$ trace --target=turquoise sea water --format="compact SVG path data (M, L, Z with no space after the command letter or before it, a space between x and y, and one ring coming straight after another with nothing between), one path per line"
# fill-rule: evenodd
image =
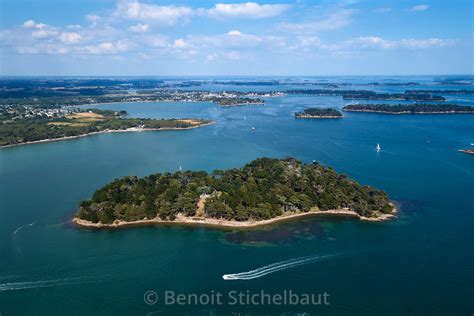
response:
M152 103L103 105L104 109L126 110L132 117L202 117L216 120L216 124L196 130L105 134L72 140L0 149L0 315L131 315L230 315L291 315L307 313L311 315L469 315L474 312L474 252L473 241L474 213L474 156L456 152L474 142L474 115L423 115L401 116L348 113L340 120L295 120L292 114L307 107L343 107L344 101L339 97L292 97L269 98L264 106L222 108L210 103ZM193 227L162 226L100 231L78 229L69 224L79 201L90 197L94 190L117 177L183 169L208 170L238 167L260 156L282 157L291 155L305 162L316 160L354 178L360 182L384 189L400 206L399 220L381 223L364 223L349 219L321 218L306 219L253 230L238 231ZM199 294L215 292L278 293L288 290L298 293L329 293L329 306L173 305L164 304L163 297L165 290ZM247 280L225 281L222 275L249 271L275 263L307 256L336 255ZM144 303L144 293L150 289L158 294L158 302L152 306ZM451 101L461 99L464 104L474 104L472 97L454 96ZM377 87L382 91L392 91L395 87ZM374 146L381 143L382 151L377 153ZM213 87L231 90L238 87Z

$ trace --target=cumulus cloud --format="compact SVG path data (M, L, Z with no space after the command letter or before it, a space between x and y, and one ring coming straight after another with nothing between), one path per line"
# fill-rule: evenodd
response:
M273 17L277 16L288 10L290 7L290 5L284 4L260 4L253 2L248 2L244 3L239 3L231 4L217 3L214 7L210 9L206 12L208 16L219 19L236 18L246 18L255 19Z
M268 36L260 36L251 34L247 34L243 33L238 30L232 30L224 34L212 35L190 35L186 37L187 42L191 44L196 47L209 48L209 47L218 48L230 48L234 49L234 50L238 48L242 49L246 49L253 48L265 44L264 46L273 46L279 43L284 40L278 37Z
M78 52L84 54L117 54L119 53L128 51L130 47L129 43L123 40L120 40L116 42L103 42L98 45L91 45L80 48Z
M23 27L28 28L35 28L36 24L34 21L35 20L30 20L32 19L28 20L23 23Z
M389 39L377 36L363 36L340 40L323 41L317 32L340 29L351 23L358 11L350 9L341 9L318 18L297 23L278 24L277 34L245 32L241 29L233 28L213 34L197 34L193 32L173 36L157 33L164 26L172 26L198 14L202 17L223 18L261 18L275 16L287 10L290 6L282 4L259 4L252 1L238 4L217 4L209 9L194 9L184 6L163 6L135 0L119 1L115 10L108 13L104 11L100 15L88 15L85 26L75 25L53 26L28 20L13 28L0 31L1 45L21 54L62 54L77 55L84 59L88 55L102 55L108 58L126 58L132 55L145 59L163 56L191 61L212 62L228 62L256 57L265 58L267 54L280 54L285 57L300 56L304 58L313 54L327 55L350 54L357 52L372 51L412 51L449 46L455 44L455 40L441 39L436 37L420 39L414 38ZM377 12L388 12L386 8L379 8Z
M35 30L32 34L32 37L36 39L45 39L50 38L58 34L58 32L54 30L51 30L41 29L36 31Z
M324 31L333 30L339 29L348 25L352 22L353 15L357 13L357 10L351 9L345 9L338 12L327 15L325 18L318 20L309 22L297 23L284 23L280 24L280 28L289 32L302 34L307 33L312 33L320 31Z
M140 33L144 33L148 31L149 29L149 25L147 24L143 24L137 23L137 24L128 28L131 32Z
M81 35L75 32L64 32L59 35L59 40L64 43L69 44L71 44L79 42L81 39Z
M234 36L239 36L243 34L239 31L237 30L231 30L233 31L229 31L227 34L227 35Z
M419 4L421 5L416 5L409 9L409 11L414 11L412 12L421 11L425 11L429 9L429 6L424 4Z
M155 48L165 48L170 46L170 45L165 37L163 36L158 35L154 35L154 36L147 37L145 38L146 44L147 44Z
M166 25L175 25L178 21L186 19L192 16L194 12L192 8L184 6L161 6L159 5L142 3L138 1L120 1L117 5L115 15L125 19L154 22Z
M181 39L177 39L174 41L173 48L181 49L185 49L190 47L191 46L187 43L186 43L184 39L180 38Z
M47 25L43 23L37 23L33 20L30 19L30 20L25 21L22 26L28 29L39 29L39 30L47 28Z

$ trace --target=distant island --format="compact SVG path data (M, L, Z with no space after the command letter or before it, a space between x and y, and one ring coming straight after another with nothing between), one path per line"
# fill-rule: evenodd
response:
M428 104L416 103L414 104L350 104L343 107L343 111L358 112L368 112L390 114L474 114L474 107L470 106L465 106L453 104Z
M89 227L114 227L130 225L164 223L197 224L236 227L249 227L267 224L295 217L325 214L338 214L366 220L385 220L393 217L394 209L385 192L369 186L363 186L348 177L317 163L305 164L293 158L277 159L259 158L241 168L214 171L210 174L204 171L191 171L155 174L142 178L130 176L115 180L99 189L93 194L92 199L81 202L77 213L73 221L80 226Z
M289 90L285 91L286 94L293 95L304 95L327 96L342 96L344 100L387 100L391 101L395 100L402 101L413 101L417 102L426 101L445 101L445 98L441 96L425 93L377 93L373 91L363 90L346 90L324 89L297 89L295 90Z
M474 149L461 149L463 150L459 150L459 152L462 152L468 154L474 154Z
M460 89L462 90L443 90L439 89L441 90L408 90L404 92L407 94L431 94L435 93L440 94L448 94L465 95L474 94L474 90Z
M93 109L89 110L67 109L58 108L56 109L35 109L16 107L12 109L5 109L0 110L0 147L12 146L16 145L59 140L86 136L100 133L123 132L155 130L178 130L194 128L213 123L212 121L199 119L154 119L124 118L123 116L127 114L125 111L113 111Z
M295 113L295 117L298 118L319 118L317 119L329 118L333 119L334 118L342 118L342 113L335 109L329 108L321 109L323 108L308 108L301 112Z

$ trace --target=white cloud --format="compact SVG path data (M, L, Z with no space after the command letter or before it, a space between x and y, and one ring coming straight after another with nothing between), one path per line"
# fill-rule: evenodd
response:
M374 36L363 36L346 41L338 44L331 44L324 47L330 50L357 50L380 49L388 50L391 49L413 49L411 50L423 49L453 45L456 41L452 40L445 40L436 38L422 39L417 39L409 38L397 40L389 40Z
M136 1L120 1L117 5L115 15L125 19L155 22L166 25L174 25L180 20L184 20L192 16L194 12L192 8L184 6L161 6L153 4L147 4Z
M227 35L234 36L239 36L243 34L239 31L237 30L231 30L233 31L229 31L227 34Z
M79 42L81 39L81 35L75 32L64 32L59 35L59 40L64 43L69 44L71 44Z
M181 39L177 39L174 41L173 48L181 49L185 49L190 47L190 45L183 40L185 39L179 38Z
M357 13L357 10L351 9L347 9L331 14L322 19L317 21L298 23L284 23L280 24L280 27L285 30L290 32L302 34L307 33L312 33L320 31L334 30L339 29L348 25L352 22L353 15Z
M233 30L224 34L214 35L191 35L187 36L187 41L194 46L203 47L208 47L229 48L231 47L236 48L238 47L243 48L247 48L254 47L260 44L268 38L262 37L250 34L244 34L237 30Z
M412 49L424 49L434 47L441 47L450 46L456 43L455 42L454 40L445 40L436 38L424 39L415 39L409 38L407 39L403 39L399 41L399 46Z
M116 42L102 42L101 44L94 46L95 45L84 46L86 47L81 47L78 49L78 53L87 54L117 54L119 53L128 51L130 48L130 44L123 40L120 40Z
M420 11L424 11L429 9L429 6L424 4L420 4L420 5L413 6L413 7L408 10L410 11L414 11L412 12Z
M244 3L229 4L219 3L217 4L206 12L208 16L219 19L234 18L246 18L255 19L273 17L277 16L281 14L290 8L290 6L286 4L260 4L253 2L248 2Z
M34 28L36 24L34 21L35 20L30 20L32 19L28 20L23 23L23 27L28 28Z
M298 41L297 48L305 48L320 47L321 45L321 41L319 37L317 36L298 36L297 39Z
M170 45L165 37L158 35L156 35L152 37L146 37L145 39L147 44L153 47L158 48L162 48L169 47Z
M450 46L455 44L455 40L433 38L425 39L416 39L410 38L395 40L390 40L375 36L363 36L350 39L345 41L327 44L322 42L318 36L297 36L295 42L288 47L292 52L308 54L315 53L326 53L346 54L351 52L370 51L406 50L420 50L424 49Z
M88 14L87 16L86 14L86 20L88 20L90 22L96 22L100 20L101 19L100 16L92 14Z
M31 20L28 20L23 23L23 27L31 29L39 29L39 30L43 29L47 27L47 25L43 23L37 23L33 20L29 19Z
M140 33L144 33L148 31L149 29L149 25L147 24L143 24L137 23L137 24L128 28L131 32Z
M33 32L32 34L33 38L38 39L46 39L57 35L58 33L57 31L53 30L40 29L38 30Z
M228 60L233 61L241 60L243 58L243 54L242 53L237 51L232 50L230 51L215 52L208 54L205 59L209 62L216 62Z
M97 15L93 14L89 14L85 16L86 20L90 22L91 23L90 26L91 27L93 28L96 27L101 19L101 17Z

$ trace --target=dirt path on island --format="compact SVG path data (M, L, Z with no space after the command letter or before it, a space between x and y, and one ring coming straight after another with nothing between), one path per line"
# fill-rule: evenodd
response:
M207 194L202 194L199 199L198 203L197 204L196 214L195 216L197 217L204 218L204 211L205 201L211 196Z

